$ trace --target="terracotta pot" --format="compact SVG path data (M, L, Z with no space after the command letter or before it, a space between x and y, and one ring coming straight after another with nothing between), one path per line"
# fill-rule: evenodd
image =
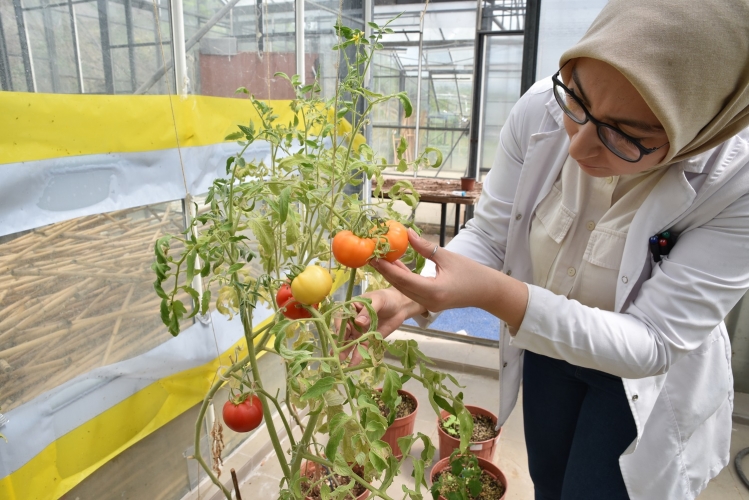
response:
M500 482L504 487L504 492L499 500L504 500L507 495L508 483L506 477L498 467L488 460L482 458L478 458L479 466L482 470L488 473ZM430 475L430 483L434 485L434 478L436 474L448 468L449 468L449 458L445 458L437 462L432 468ZM439 495L439 500L446 500L444 496Z
M476 180L472 177L461 177L461 189L464 191L470 191L474 189Z
M314 473L318 467L318 463L305 461L301 466L301 472L300 470L302 476L306 475L307 472ZM356 497L356 500L364 500L368 498L370 494L370 490L365 490L362 494ZM306 497L306 500L312 500L312 497Z
M439 440L439 451L440 460L449 457L454 449L459 448L460 444L460 440L447 434L441 427L440 422L450 414L446 410L441 410L440 415L437 421L437 425ZM491 461L493 458L495 447L501 434L501 429L497 436L491 439L469 444L469 451L478 457ZM480 407L466 405L466 409L473 415L484 415L490 417L496 426L497 416L491 412Z
M406 395L411 397L416 403L416 407L412 413L404 417L395 419L393 423L389 426L381 440L389 444L395 457L399 459L403 456L397 442L398 438L406 436L412 435L414 431L415 421L418 409L418 399L412 394L403 390L398 390L398 393L402 396Z

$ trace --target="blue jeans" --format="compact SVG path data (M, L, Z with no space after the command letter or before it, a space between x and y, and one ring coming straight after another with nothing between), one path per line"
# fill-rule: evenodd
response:
M530 473L535 489L535 500L629 500L619 466L619 457L636 437L636 427L629 407L621 378L595 370L575 366L563 361L525 351L523 374L523 400L524 426Z

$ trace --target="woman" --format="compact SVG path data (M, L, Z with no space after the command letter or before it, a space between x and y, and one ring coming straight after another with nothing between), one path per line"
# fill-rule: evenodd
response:
M380 332L387 335L410 316L425 324L427 312L474 305L502 319L499 424L504 423L514 406L522 379L525 428L530 470L538 499L693 499L728 462L733 398L729 340L722 320L749 287L749 129L749 4L747 0L680 2L657 0L611 0L579 43L562 55L559 73L534 85L518 102L501 132L501 143L474 217L445 250L410 234L411 244L432 262L419 277L399 263L377 262L373 264L395 287L368 294L378 315ZM366 310L355 321L368 327ZM654 252L649 251L651 236L656 236Z

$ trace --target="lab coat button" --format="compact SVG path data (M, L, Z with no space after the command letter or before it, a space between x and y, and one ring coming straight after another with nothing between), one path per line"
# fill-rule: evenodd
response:
M503 367L507 367L507 364L509 363L505 362L503 363Z
M576 269L572 267L570 267L569 269L568 267L567 273L570 277L574 277L576 274Z
M628 277L626 276L622 276L622 278L621 278L623 283L628 283Z
M586 227L589 231L593 231L595 228L595 222L591 221L589 221L588 223L587 221Z
M611 184L613 181L614 180L612 176L606 178L606 182L607 184Z
M515 217L516 220L520 220L522 218L522 214L518 213Z
M635 394L632 396L632 400L633 402L638 400L638 396L639 395Z

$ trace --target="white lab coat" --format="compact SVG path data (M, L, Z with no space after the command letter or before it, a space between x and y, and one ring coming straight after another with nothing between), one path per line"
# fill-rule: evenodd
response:
M733 381L730 363L730 345L723 319L749 287L749 128L712 150L671 166L638 211L629 230L619 271L614 312L592 308L529 284L530 298L525 318L515 338L510 336L504 323L500 335L500 425L506 421L516 402L521 381L524 349L622 377L639 436L619 459L623 477L631 499L693 499L728 462L733 402ZM569 140L563 126L563 114L552 94L550 77L535 84L516 104L502 130L496 160L487 177L475 216L447 248L531 284L532 270L529 248L529 227L535 208L551 189L568 154ZM652 261L647 244L649 237L669 229L679 237L669 256L659 263Z

